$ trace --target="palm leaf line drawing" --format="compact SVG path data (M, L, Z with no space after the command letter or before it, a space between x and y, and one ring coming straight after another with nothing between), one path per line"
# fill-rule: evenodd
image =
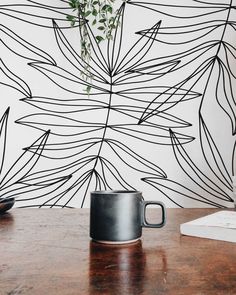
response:
M224 208L224 206L210 200L209 197L204 197L204 195L197 192L187 186L185 186L179 182L174 181L169 179L165 179L164 185L163 182L158 178L151 177L149 178L143 178L142 180L146 183L147 183L159 191L168 199L172 202L179 207L183 208L187 207L185 205L181 205L181 204L185 199L186 198L192 201L196 201L199 205L199 203L209 205L220 208ZM177 200L177 195L173 196L173 193L178 194L178 199L179 197L180 201ZM194 202L190 204L193 206Z
M49 135L48 131L35 141L32 145L38 144L38 150L35 151L35 153L29 152L30 147L26 148L20 157L14 162L3 176L3 168L6 156L7 139L8 120L10 108L8 108L3 115L0 121L0 131L1 169L0 188L1 198L10 198L15 197L17 201L23 201L28 199L34 193L33 199L41 198L51 192L51 193L56 191L68 180L70 176L58 177L59 178L50 179L47 175L47 180L40 178L28 180L31 176L31 173L36 167L46 142Z
M22 58L30 59L32 61L43 61L55 64L55 62L51 56L49 54L33 45L22 38L4 25L0 25L0 42L7 48L12 52ZM10 45L13 41L14 45Z
M202 145L202 149L204 157L208 166L218 179L224 186L230 190L232 190L232 187L230 174L226 167L222 157L210 133L201 115L200 114L200 119L201 121L200 126L202 127L200 130L200 138L202 138L202 134L204 135L207 140L209 148L211 152L212 157L214 161L215 165L214 170L212 167L209 163L208 158L209 154L208 152L208 156L206 155L204 147L202 143L202 139L200 142ZM232 165L233 168L233 162L231 165ZM219 176L216 174L219 173ZM204 134L203 132L204 129Z
M218 54L219 51L222 43L224 44L223 39L225 31L225 28L228 23L230 12L230 8L227 12L226 20L223 26L223 29L222 36L219 41L218 41L212 46L211 42L208 49L207 47L205 53L207 53L209 49L211 49L215 47L217 53L207 60L204 61L199 67L199 72L198 69L194 70L196 71L184 80L175 86L178 87L178 85L182 86L197 74L199 74L201 70L203 73L198 79L189 89L191 90L193 87L200 79L203 76L204 72L214 66L215 62L219 59ZM183 57L186 56L188 57L190 53L196 53L195 48L194 51L191 48L188 53L180 54L176 54L175 57L181 59L181 63L178 64L173 71L177 71L182 67L186 67L190 63L195 62L195 59L199 57L202 57L203 52L200 54L194 59L193 59L188 62L183 64L184 60ZM146 111L147 115L142 118L141 116L140 122L141 122L147 118L148 118L154 114L156 114L156 112L148 112L148 107ZM199 47L199 50L205 49L205 45L201 44ZM204 35L199 37L192 40L194 40L201 39ZM173 45L179 44L178 42L172 44L175 44ZM158 38L158 43L160 39L161 38ZM158 95L156 99L160 98L159 97ZM149 106L153 105L152 104L151 102ZM203 66L205 62L206 66ZM225 45L224 48L226 48ZM167 28L170 29L172 28ZM235 116L234 114L233 117Z
M119 140L114 144L116 133L154 144L170 145L169 127L173 125L177 128L183 128L191 125L176 116L164 112L159 116L166 122L163 126L147 121L143 124L138 125L139 114L143 112L147 104L147 100L140 101L140 106L134 107L127 102L131 99L135 99L136 94L132 94L133 88L124 88L122 80L128 75L132 76L125 86L135 84L137 78L145 76L141 69L136 70L136 66L140 63L154 44L154 38L147 38L144 33L125 55L121 56L121 50L123 35L117 33L113 44L109 44L107 63L101 63L105 58L98 44L93 40L94 36L90 34L91 42L96 53L91 63L91 70L95 77L93 88L89 99L71 99L67 100L43 97L32 97L23 101L49 113L38 113L19 119L18 123L42 130L50 128L52 136L67 137L63 142L53 143L47 143L42 156L49 159L58 158L65 159L79 157L80 160L50 170L52 175L66 171L74 176L75 180L71 178L69 187L65 192L50 199L55 206L64 199L64 205L68 205L78 192L84 190L81 206L83 206L90 185L94 181L95 188L103 186L107 188L114 187L110 183L110 178L124 188L132 188L112 162L102 155L102 149L109 145L111 151L124 163L136 171L166 177L165 173L157 165L151 166L150 162ZM39 62L29 64L37 69L60 87L68 92L85 95L78 91L76 85L71 88L72 83L85 85L87 83L57 65ZM54 22L55 35L58 46L68 61L72 62L77 74L82 70L83 65L80 58L62 32L58 25ZM73 112L78 113L99 110L103 112L104 121L98 122L91 122L72 118ZM178 64L174 62L150 68L152 76L162 76L171 71ZM109 120L115 113L132 122L111 124ZM175 133L180 141L186 143L194 139L183 134ZM113 104L112 100L117 100L116 96L123 97L124 104ZM153 36L157 35L160 22L151 28ZM52 156L57 151L68 151L67 156ZM149 89L155 94L158 87L141 88L144 94ZM190 91L185 99L193 99L199 95ZM120 152L124 155L136 163L132 165L121 157ZM119 78L113 87L120 87L117 91L111 87L111 79L116 79ZM78 139L67 142L69 138L78 137L83 141L82 145L78 144ZM86 155L92 150L96 149L96 154L92 156ZM122 21L125 4L123 4L121 16ZM179 87L178 91L184 93L187 91ZM98 99L101 94L108 95L102 99ZM77 111L74 110L74 101L78 107ZM99 138L94 143L90 138ZM149 77L149 69L145 69L146 73ZM151 81L145 77L144 83ZM73 146L73 154L68 153ZM106 72L107 78L99 78L104 76ZM108 137L107 132L114 135ZM30 148L35 151L36 146ZM68 87L68 81L72 82Z
M21 79L10 70L5 64L1 58L0 60L0 75L1 73L0 84L1 84L5 86L10 87L18 91L25 96L29 96L28 97L32 96L31 91L28 85Z
M104 77L104 76L99 73L96 69L92 68L90 68L88 63L85 61L83 61L79 54L75 51L71 45L65 37L65 36L55 21L53 19L53 25L58 46L60 49L65 58L72 64L72 66L76 68L80 74L85 74L84 68L85 66L87 67L87 71L89 71L89 75L93 75L93 80L99 82L108 83L108 82ZM99 69L103 70L103 73L108 74L108 72L101 65ZM97 64L95 65L99 67L99 63L95 63ZM81 77L80 81L82 82L84 81ZM69 55L66 54L66 52L69 52ZM90 58L94 61L93 57Z
M216 47L216 55L213 55L211 59L210 58L207 64L207 61L203 61L206 63L206 70L211 67L210 66L214 67L216 61L220 60L218 54L222 45L224 42L223 40L226 28L226 26L229 26L229 16L231 11L230 9L232 4L232 0L229 5L229 10L228 8L227 13L226 20L223 26L223 30L222 35L219 41L215 43L215 46L210 46L209 49ZM230 120L232 121L233 133L234 134L235 130L234 132L235 127L233 123L234 121L235 123L235 115L233 111L231 113L231 117L234 117ZM194 73L185 80L179 83L182 87L184 85L186 81L190 81L188 80L196 74ZM181 62L173 71L175 70L175 71L179 70L180 66L182 67L188 65L188 63L184 64L184 66ZM153 114L153 112L149 113L147 111L147 116L144 116L144 118L141 118L141 123L143 119L148 118ZM199 70L202 67L204 70L203 63L199 66ZM235 106L235 102L233 97L230 101L234 102L234 108ZM181 61L183 62L183 55L181 56L180 54L179 58L182 58ZM232 111L232 107L229 102L228 105ZM231 84L230 75L228 75L230 83ZM227 46L223 45L225 50L226 50ZM201 39L204 35L197 38ZM227 63L230 69L231 68L229 64L227 61ZM226 58L228 62L228 59L227 55L226 53ZM179 55L175 55L176 59ZM174 45L179 44L177 43L173 43ZM194 60L193 59L189 62L193 62ZM202 54L198 56L198 57L202 56ZM158 42L159 40L161 38L158 38ZM227 111L225 113L229 114ZM197 40L196 38L193 40ZM232 89L231 85L230 89ZM208 50L204 51L207 52L207 51ZM220 63L223 64L223 63L224 62ZM222 72L222 71L223 70L219 71ZM231 21L230 24L231 26ZM172 28L167 28L170 29ZM201 46L200 49L202 48ZM201 76L199 79L200 80Z
M200 170L194 163L191 159L191 157L186 152L183 147L175 147L176 145L175 140L176 142L175 136L173 136L173 140L174 144L173 143L174 149L174 153L177 160L181 167L185 172L188 176L190 178L199 186L202 188L204 188L206 192L210 193L207 189L211 189L211 194L212 196L217 197L220 199L224 200L224 196L227 199L231 200L231 198L226 195L225 191L218 186L214 181ZM182 165L182 163L186 163L187 164L187 168L185 169ZM220 191L223 197L214 194ZM191 173L186 172L188 167L190 169ZM177 157L177 153L178 151L178 156L180 159L180 161ZM181 159L184 159L184 161L181 161ZM190 176L194 174L194 177Z
M184 148L176 144L178 141L173 134L173 150L177 161L181 168L198 188L204 189L207 199L193 191L187 190L186 198L213 205L214 206L222 206L219 201L223 200L227 202L232 202L230 195L232 191L232 183L230 174L207 126L203 119L202 114L203 102L205 98L207 89L210 83L210 79L218 64L218 71L215 90L215 98L219 105L231 120L232 130L232 134L235 135L235 123L236 119L235 108L236 107L232 84L235 83L232 63L229 62L229 53L235 61L234 47L224 40L226 29L234 25L234 22L229 21L230 14L232 11L232 1L229 1L226 18L222 27L222 34L218 41L211 42L206 46L202 44L198 45L199 50L207 48L206 52L210 49L215 49L215 53L212 57L208 58L208 76L202 96L199 110L200 142L203 156L207 165L211 172L211 177L208 177L201 169L196 166ZM146 178L142 179L163 192L167 198L171 198L171 190L180 194L181 188L175 189L173 188L180 185L173 181L170 182L165 180L161 181L157 178ZM232 174L234 174L233 166L233 162L235 158L235 145L234 145L231 162ZM174 54L174 58L182 57L181 61L183 61L183 54ZM217 179L223 187L216 185L213 179ZM201 39L204 35L191 39L195 41ZM223 61L223 55L219 54L224 50L225 56ZM163 181L169 183L163 186ZM207 61L202 62L199 68ZM157 113L152 111L149 115ZM191 54L195 51L188 50ZM180 42L173 43L171 43L176 45ZM168 190L163 191L163 187ZM212 159L211 164L208 160ZM205 138L206 143L204 142L203 137ZM180 62L179 66L183 66ZM177 66L174 70L178 70ZM179 205L181 203L174 202ZM185 168L188 167L190 171ZM214 28L220 28L218 26Z
M70 26L66 18L67 15L66 10L66 6L69 7L65 3L64 7L59 6L57 7L50 6L34 1L27 1L28 2L34 3L37 5L25 4L0 4L0 14L13 18L20 21L26 22L28 24L33 25L44 28L52 28L52 24L51 19L57 20L62 24L61 28L69 28ZM61 1L62 4L67 2ZM5 1L2 0L1 3ZM40 18L40 23L39 21Z
M139 32L142 34L144 33L148 35L149 35L149 37L154 39L160 43L162 43L168 45L182 45L194 42L195 41L202 39L213 33L213 32L217 30L225 27L225 21L219 20L211 20L213 21L203 22L199 24L192 24L194 25L189 24L184 26L174 27L161 27L159 30L158 35L158 39L154 37L151 36L147 30L143 30ZM228 24L232 26L235 25L235 21L229 21ZM199 33L198 35L195 33ZM170 38L171 35L171 40Z
M1 157L0 158L1 162L0 169L0 176L2 173L2 171L4 163L5 156L6 150L6 144L7 128L7 121L9 110L8 108L5 113L3 115L0 121L0 138L1 142L0 147L0 153Z
M200 80L209 69L213 62L213 61L214 60L210 59L204 62L204 64L202 64L188 77L184 80L170 88L165 90L165 91L160 94L149 104L144 112L141 117L139 123L141 123L145 121L154 115L155 115L162 111L164 105L164 110L166 111L174 106L178 103L182 101L185 97L194 87ZM179 90L184 89L180 87L185 86L188 82L192 80L193 78L197 79L189 86L187 91L181 96L180 97L178 101L176 101L170 105L166 104L167 102L172 101L175 94L179 92ZM162 104L155 109L156 110L149 111L150 106L152 106L155 101L160 99L160 97L167 94L167 92L170 92L170 95L167 95L167 97L163 104Z
M181 202L184 202L184 198L190 199L216 207L226 207L226 205L222 205L218 200L223 200L227 203L233 201L230 195L232 188L230 177L219 151L216 146L206 125L202 118L200 116L201 136L204 136L208 142L209 147L209 151L206 153L206 145L202 145L203 154L209 169L207 174L202 171L191 159L191 158L185 149L181 145L177 145L175 141L177 140L174 134L172 138L173 142L173 149L175 157L181 168L187 176L195 184L196 190L191 189L188 187L169 179L162 179L155 177L151 177L143 178L143 181L148 183L156 188L177 205L181 207L180 202L178 203L172 199L171 194L176 193L182 195L183 199ZM223 185L222 189L214 180L216 177ZM213 158L215 163L214 167L210 165L209 158ZM200 188L204 190L204 194L199 194L196 188ZM223 169L219 166L223 166Z
M233 88L232 83L235 81L232 81L231 77L227 68L223 63L221 60L216 60L218 61L219 71L217 79L217 85L215 91L216 100L220 106L229 117L231 121L232 130L232 134L235 135L236 133L236 114L235 112L236 102L234 98L233 92ZM227 102L227 109L224 105L224 102L222 102L222 99L219 94L221 88L223 88L224 97L226 102ZM227 79L228 81L227 89L225 88L226 82ZM228 91L226 90L229 89Z
M157 3L138 1L134 1L130 0L128 3L132 5L138 6L143 8L153 10L151 11L157 12L164 15L165 16L174 18L179 19L190 19L199 18L207 16L211 16L212 14L216 14L222 12L224 12L231 8L231 4L223 3L217 4L208 2L204 3L202 2L203 5L198 6L198 5L197 1L193 0L189 1L184 1L189 4L187 4L183 3L182 5L178 3L174 4L176 5L170 4L163 4L159 2ZM169 8L174 8L175 14L168 13L165 11ZM208 12L201 13L203 12L198 12L198 9L203 9ZM193 3L190 6L189 3Z
M224 31L229 27L234 29L235 23L228 18L233 9L232 1L217 4L204 1L190 1L180 4L175 1L169 4L158 2L129 1L121 6L119 14L121 25L115 33L114 41L108 43L105 51L97 44L91 28L87 25L93 52L90 69L95 78L93 84L83 81L79 76L84 67L80 57L62 31L66 26L59 24L55 17L51 25L46 25L54 29L56 42L64 57L74 69L74 73L61 67L51 58L44 60L40 50L36 52L36 57L28 64L36 69L64 91L68 92L71 96L64 99L51 97L27 95L22 101L36 107L40 112L21 118L16 122L44 131L51 129L50 142L46 143L43 149L37 144L32 145L27 151L39 153L41 158L53 160L61 159L66 162L58 167L32 174L31 178L44 177L62 177L63 173L73 175L67 182L64 190L41 202L41 206L70 206L75 198L79 198L83 207L88 192L91 188L100 189L112 188L118 185L124 188L134 188L126 179L125 175L117 166L113 158L117 157L120 163L126 163L128 167L141 173L143 181L159 189L163 182L168 183L166 189L174 191L174 184L178 187L177 191L181 194L181 188L187 191L183 194L186 198L221 207L218 201L230 201L229 195L206 178L204 173L192 162L183 145L191 142L195 138L174 131L175 128L186 128L192 124L173 114L176 106L197 98L200 99L199 115L201 128L205 132L206 144L200 139L203 154L210 150L217 168L212 177L216 177L226 189L230 189L230 181L226 166L202 117L203 100L206 96L206 90L209 85L211 76L218 66L218 81L216 89L216 100L232 121L233 135L235 131L234 97L231 90L225 90L223 99L217 94L227 80L230 87L233 83L234 71L230 61L235 58L235 48L224 39ZM157 165L146 159L145 155L139 154L129 142L132 138L147 145L173 145L173 151L180 164L190 164L205 184L202 188L210 192L215 191L215 198L208 194L206 198L200 194L174 181L167 180L167 174ZM153 27L136 32L140 37L128 51L123 51L125 21L124 12L126 5L138 6L177 20L183 19L193 22L184 26L164 27L162 21L158 21ZM158 43L177 47L177 53L148 59L149 54ZM193 72L179 81L174 81L169 85L159 84L162 78L189 67L194 67ZM28 7L37 10L43 7L43 11L51 11L58 12L58 8L43 4L39 1L28 1L37 5ZM80 86L93 86L89 99L83 98L85 94ZM207 76L205 89L200 92L193 89ZM220 40L208 40L215 31L220 34L222 29ZM27 50L21 55L29 58L30 47L27 43ZM183 38L169 41L175 32ZM179 203L163 190L163 194L177 204ZM46 19L42 16L39 25L45 27ZM222 20L214 19L206 22L206 17L217 18L219 15ZM183 50L183 45L187 47L193 45L190 49ZM165 12L172 7L173 14ZM15 17L15 11L11 10L11 17ZM100 115L93 119L93 113ZM14 39L10 33L8 39ZM137 87L137 83L141 83L142 87ZM144 178L143 174L152 175ZM18 40L18 44L26 44ZM220 56L224 50L225 56ZM226 13L224 20L221 16Z

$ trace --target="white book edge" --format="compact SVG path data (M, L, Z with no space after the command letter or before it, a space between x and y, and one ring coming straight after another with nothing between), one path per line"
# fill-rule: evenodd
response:
M224 241L231 242L236 242L236 211L221 211L214 213L185 223L180 225L180 233L183 235L193 236L196 237L205 238Z

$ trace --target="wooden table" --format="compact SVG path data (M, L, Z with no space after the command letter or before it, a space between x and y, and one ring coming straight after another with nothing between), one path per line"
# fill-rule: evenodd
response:
M103 245L91 241L89 237L89 209L13 209L7 214L0 216L0 295L27 294L52 295L109 294L113 295L164 294L176 295L181 294L193 295L218 294L236 294L236 244L232 243L184 236L179 234L179 224L214 212L217 209L167 209L167 225L161 229L143 229L143 235L140 241L132 244L120 246ZM149 209L149 213L153 215L153 209Z

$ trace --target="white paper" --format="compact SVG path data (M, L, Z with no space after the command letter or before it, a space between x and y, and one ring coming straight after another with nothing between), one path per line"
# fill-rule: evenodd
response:
M235 229L236 231L236 211L220 211L210 215L191 221L189 224L205 226L221 227L226 228Z

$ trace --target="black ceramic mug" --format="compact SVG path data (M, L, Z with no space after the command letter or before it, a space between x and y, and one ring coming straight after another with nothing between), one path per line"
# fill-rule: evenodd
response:
M142 236L142 227L160 228L165 225L166 217L166 211L163 203L155 201L144 201L141 191L115 190L113 191L97 191L91 192L90 217L90 237L96 241L106 243L124 243L136 241ZM146 209L148 205L156 205L160 206L162 215L160 223L154 224L148 222L146 216Z

